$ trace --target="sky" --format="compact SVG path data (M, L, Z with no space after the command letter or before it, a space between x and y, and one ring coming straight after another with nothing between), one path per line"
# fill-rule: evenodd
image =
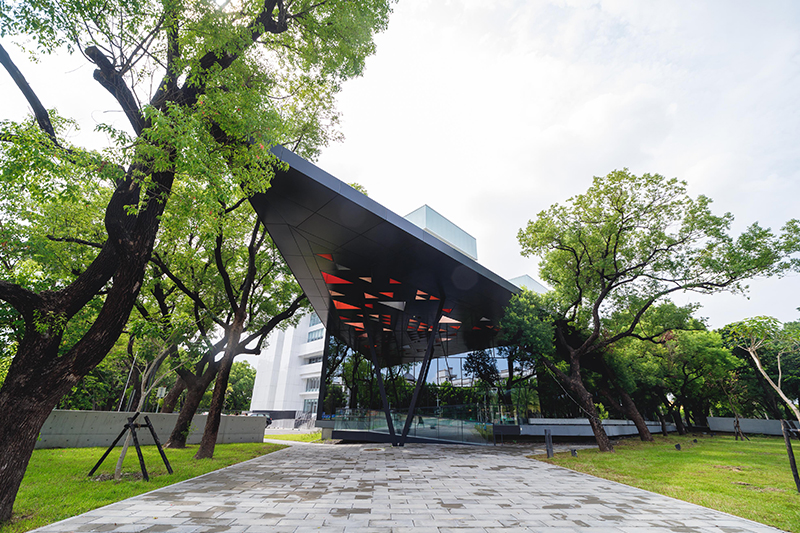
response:
M326 148L317 164L341 180L363 184L373 198L403 216L425 202L478 239L478 261L505 278L538 274L538 259L521 257L516 233L541 211L587 190L593 178L626 167L635 174L654 173L686 180L692 196L703 194L713 199L713 212L735 214L735 235L754 222L776 229L800 213L800 2L466 1L399 2L386 32L377 37L377 53L368 60L364 76L346 84L339 98L345 142ZM723 294L706 297L677 295L676 303L701 302L699 313L714 328L745 317L768 314L785 321L800 319L800 276L794 275L780 279L753 280L748 296Z
M402 216L426 203L476 238L479 262L507 279L526 273L538 278L538 260L521 256L516 233L541 211L586 190L594 177L627 167L635 174L657 173L687 181L691 195L709 195L715 213L733 212L735 235L753 222L776 229L800 213L800 22L800 2L763 2L508 0L482 1L402 0L396 5L387 30L376 37L377 53L368 59L363 77L345 83L338 99L344 141L324 149L317 165L345 182L363 184L372 198ZM88 139L96 122L125 122L112 100L91 78L92 68L81 58L52 57L30 65L8 42L3 42L45 104L77 119ZM785 321L800 319L800 275L753 281L748 295L676 296L678 304L700 301L700 313L713 328L750 316L771 315ZM0 118L21 118L28 106L4 71L0 77Z

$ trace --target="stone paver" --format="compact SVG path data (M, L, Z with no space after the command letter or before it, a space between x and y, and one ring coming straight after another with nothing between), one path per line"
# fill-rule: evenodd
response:
M40 532L191 533L303 533L313 531L336 533L511 533L523 532L579 533L700 533L777 532L773 528L663 496L542 463L525 457L533 452L530 447L478 447L411 444L399 449L384 445L315 445L300 445L124 501L36 530Z

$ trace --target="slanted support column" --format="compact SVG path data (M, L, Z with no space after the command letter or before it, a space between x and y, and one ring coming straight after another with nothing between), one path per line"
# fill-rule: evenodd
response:
M316 420L322 420L324 400L327 393L326 387L328 366L328 361L330 354L330 345L331 333L334 318L332 313L329 314L325 329L324 344L322 359L322 364L319 389L317 412ZM334 413L328 413L331 415Z
M371 325L367 323L366 332L369 345L369 349L374 372L376 373L379 389L386 418L390 437L393 446L397 446L398 443L392 419L387 396L379 365L378 366L377 354L375 348L375 344Z
M433 325L433 329L429 338L419 375L411 401L409 406L406 420L400 437L398 442L398 446L404 446L409 431L414 417L416 406L421 389L427 377L430 366L435 339L438 334L439 322L442 316L445 298L442 298L439 305Z

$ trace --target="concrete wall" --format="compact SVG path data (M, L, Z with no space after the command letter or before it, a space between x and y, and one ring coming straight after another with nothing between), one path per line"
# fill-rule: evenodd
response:
M520 435L544 436L544 429L550 429L553 436L566 437L593 437L593 433L588 419L567 419L545 418L537 419L529 419L529 424L520 426ZM602 422L608 437L628 436L639 434L632 421L607 419ZM653 433L661 433L661 427L660 422L647 422L648 429ZM667 424L668 431L675 432L674 424Z
M127 420L134 413L95 411L54 410L48 418L42 428L36 448L99 447L108 447L122 430ZM264 417L228 416L223 415L221 421L217 443L263 442L265 423ZM141 413L135 422L143 424L145 414L149 418L162 445L166 442L178 417L177 413L162 414ZM195 415L192 424L187 444L199 444L206 422L207 415ZM150 445L154 444L150 431L146 428L137 429L137 437L141 445ZM117 445L122 445L124 438Z
M778 435L782 435L781 424L779 420L751 419L740 418L740 427L743 433L748 434ZM731 417L708 417L709 425L711 431L733 433L734 431L734 424L735 418Z

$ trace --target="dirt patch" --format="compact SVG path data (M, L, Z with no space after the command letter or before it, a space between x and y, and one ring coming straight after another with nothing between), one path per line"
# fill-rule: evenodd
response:
M728 470L735 472L742 472L746 470L746 468L741 466L729 465L713 465L713 468Z
M121 476L122 479L119 481L132 480L139 480L143 479L141 472L135 473L123 472ZM104 481L114 481L114 474L101 474L92 478L93 481L103 482ZM151 475L150 478L155 477Z

